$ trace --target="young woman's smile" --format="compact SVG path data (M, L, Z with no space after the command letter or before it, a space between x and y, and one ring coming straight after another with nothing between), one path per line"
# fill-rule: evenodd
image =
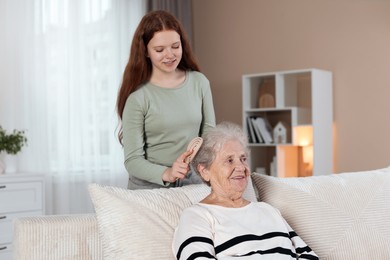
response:
M169 73L174 72L181 60L182 56L182 49L180 35L176 31L170 30L163 30L165 31L156 32L153 37L149 42L147 46L148 57L150 58L153 68L153 72Z

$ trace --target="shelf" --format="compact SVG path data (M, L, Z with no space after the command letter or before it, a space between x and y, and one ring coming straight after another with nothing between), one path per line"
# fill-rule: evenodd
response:
M271 162L275 161L277 171L276 176L281 177L316 175L327 172L332 172L333 166L333 139L332 126L333 122L332 111L332 74L327 71L315 69L298 70L242 75L243 101L243 128L248 133L249 141L256 141L249 144L251 151L249 161L251 169L264 168L267 174L271 174ZM258 116L267 120L272 129L276 128L274 139L277 138L279 142L262 143L251 135L249 122L248 118L257 118ZM309 149L313 155L307 156ZM312 160L307 163L308 157Z

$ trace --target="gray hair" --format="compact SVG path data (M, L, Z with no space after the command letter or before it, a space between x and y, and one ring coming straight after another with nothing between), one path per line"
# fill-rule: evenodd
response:
M236 140L240 142L245 149L247 154L249 154L248 144L248 140L247 136L239 125L229 122L223 122L216 125L216 127L210 130L202 136L203 142L198 152L193 159L193 161L191 162L193 170L200 176L201 176L198 170L198 165L203 165L207 169L209 169L215 159L217 154L223 146L227 141ZM209 185L209 183L203 180L207 184Z

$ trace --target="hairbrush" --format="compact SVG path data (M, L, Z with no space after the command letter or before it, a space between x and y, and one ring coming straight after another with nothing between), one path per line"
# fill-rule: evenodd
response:
M187 151L192 151L192 153L184 159L185 164L186 163L190 163L195 156L199 150L203 142L203 139L200 137L195 137L195 138L191 140L187 147Z

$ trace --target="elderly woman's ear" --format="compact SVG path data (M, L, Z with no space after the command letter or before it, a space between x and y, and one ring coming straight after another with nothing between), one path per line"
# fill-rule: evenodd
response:
M209 182L210 180L209 172L204 165L199 164L197 167L198 171L199 172L201 176L204 181Z

